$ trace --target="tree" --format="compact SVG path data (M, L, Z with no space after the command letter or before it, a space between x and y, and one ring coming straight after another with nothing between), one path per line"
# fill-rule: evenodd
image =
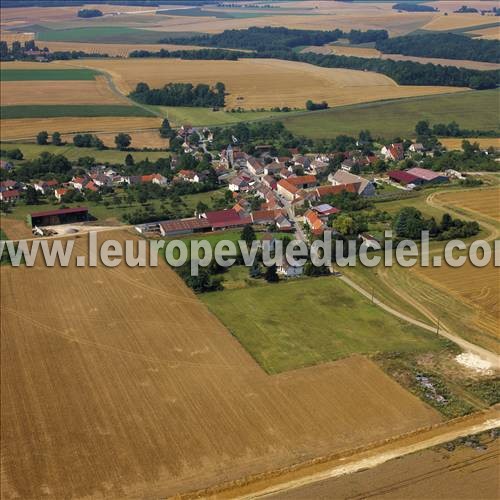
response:
M134 164L134 160L133 156L129 153L128 153L125 158L125 165L128 166L133 166Z
M37 134L37 139L36 137L37 144L42 145L47 145L48 143L48 136L49 138L47 131L42 131Z
M164 138L172 138L175 136L175 132L172 129L169 121L166 117L162 123L160 127L160 136Z
M415 127L415 131L418 137L428 136L431 135L431 130L429 124L429 122L425 120L422 120L417 123Z
M275 283L279 281L279 277L277 273L277 268L275 264L271 266L266 268L264 275L265 280L269 283Z
M62 144L61 134L57 131L52 134L52 144L56 146L61 146Z
M123 133L120 133L116 136L114 141L118 149L123 150L124 150L130 146L131 142L131 136L127 134Z
M398 237L414 239L415 240L420 238L422 230L425 229L425 222L420 211L412 207L405 207L398 212L393 224L394 229Z
M200 200L196 206L196 212L197 214L201 214L207 211L209 207L208 206L208 205L201 201Z
M441 229L442 231L446 231L452 227L453 223L453 219L450 214L446 213L444 214L443 214L441 222Z
M342 235L347 235L354 234L356 226L354 221L352 217L347 215L343 214L337 217L334 221L334 228Z
M39 200L39 193L33 186L29 185L28 186L25 193L25 201L27 205L34 205L38 204Z
M248 247L250 248L252 244L252 242L256 240L256 237L255 232L252 226L253 225L248 224L246 225L245 225L241 233L241 239L245 241Z

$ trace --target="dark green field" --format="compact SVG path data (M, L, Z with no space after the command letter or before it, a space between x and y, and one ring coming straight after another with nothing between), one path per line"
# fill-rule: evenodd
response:
M441 349L445 345L440 338L396 318L375 306L347 285L333 277L297 279L275 284L202 294L200 298L252 355L267 372L275 373L343 358L355 353L370 354L388 352L423 352Z
M0 81L29 81L56 80L60 81L65 80L94 80L96 75L99 74L96 71L88 69L42 69L42 64L40 69L0 69Z
M143 108L134 106L122 105L15 105L11 106L1 106L0 111L1 119L30 118L78 117L105 117L109 116L124 117L132 117L155 116L154 114Z
M293 133L313 138L330 138L340 134L357 135L360 130L367 129L376 137L389 138L414 135L415 124L420 120L428 120L432 123L447 123L454 120L463 128L479 130L496 130L500 133L499 115L500 93L497 89L486 91L468 91L463 93L403 99L339 107L324 111L318 111L282 120Z
M55 30L43 27L37 26L35 28L37 41L48 41L85 42L108 43L126 43L130 44L137 43L156 43L163 38L171 38L191 35L191 33L171 33L118 26L108 26L90 27L72 28Z

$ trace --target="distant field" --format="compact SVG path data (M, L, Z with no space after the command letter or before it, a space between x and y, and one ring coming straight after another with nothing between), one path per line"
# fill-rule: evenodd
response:
M25 105L1 106L0 111L2 120L10 119L33 118L79 117L140 117L153 116L153 114L140 107L125 105L69 105Z
M469 32L467 34L483 39L500 40L500 27L496 26L498 27L493 27L480 29L476 29Z
M84 104L89 105L91 109L95 106L119 104L131 107L131 102L124 97L112 91L107 80L102 76L96 76L95 80L87 81L86 80L69 82L61 80L37 81L10 81L2 82L0 89L0 101L3 106L17 105L22 106L29 104L39 106L44 105L67 105L71 106Z
M498 138L478 137L480 138L440 138L439 140L447 149L452 150L461 150L463 140L466 140L472 143L476 142L479 143L480 147L485 149L490 147L499 148L500 150L500 137Z
M270 374L338 359L356 353L368 354L378 352L428 351L441 348L443 343L439 339L417 328L400 321L373 305L345 284L332 277L296 280L268 286L218 292L202 295L202 299L254 357ZM289 307L292 303L301 307Z
M170 82L213 83L220 81L225 83L229 94L226 99L228 108L241 107L247 110L254 109L286 106L304 108L306 100L327 101L331 107L375 100L459 91L465 90L460 88L423 86L399 86L391 79L381 74L354 70L325 68L299 62L263 59L244 59L237 61L205 61L161 59L109 60L100 59L74 62L85 67L109 73L122 93L128 94L138 83L144 81L153 87L160 87Z
M492 23L496 19L493 17L485 17L478 14L459 14L449 13L446 17L442 14L434 17L432 21L424 25L422 29L436 31L449 31L471 27L480 26L486 24L489 19ZM486 8L486 4L485 6L481 8Z
M0 69L0 81L4 82L15 81L32 81L49 80L53 81L84 80L94 80L97 74L97 72L87 69L35 69L34 67L29 69Z
M422 97L390 102L382 102L352 106L307 114L283 119L287 127L293 132L315 138L327 138L342 134L357 135L360 130L368 129L376 136L387 138L414 135L415 124L420 120L428 120L432 123L447 123L454 120L459 123L461 127L479 130L500 130L498 122L498 106L500 94L496 89L489 91L473 91L452 95Z
M0 129L1 133L0 137L2 141L25 139L34 139L40 130L46 130L50 132L57 131L64 133L89 132L103 132L134 131L148 129L159 128L162 119L151 117L121 117L119 116L87 117L62 116L57 118L29 118L2 120Z

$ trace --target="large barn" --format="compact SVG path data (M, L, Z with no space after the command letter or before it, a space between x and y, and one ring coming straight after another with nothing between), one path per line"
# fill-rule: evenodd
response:
M32 213L28 215L28 222L32 227L37 226L44 226L80 222L87 221L89 218L88 208L84 207L77 207L73 208L69 208L38 212Z

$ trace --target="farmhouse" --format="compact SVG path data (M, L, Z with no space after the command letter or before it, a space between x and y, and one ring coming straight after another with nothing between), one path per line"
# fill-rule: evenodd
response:
M293 201L297 195L299 188L293 184L288 181L291 179L284 180L286 179L280 179L277 184L277 188L278 194L282 196L289 201Z
M247 161L247 167L250 172L254 175L258 176L264 174L264 165L254 157L250 157Z
M326 219L331 215L337 214L341 210L337 208L325 203L326 204L321 204L317 206L312 207L312 210L316 212L320 218L324 218Z
M32 226L41 226L54 225L78 222L87 221L89 217L88 208L84 207L77 207L73 208L69 208L47 211L35 212L28 215L28 223Z
M291 184L301 189L305 189L313 187L317 185L317 178L313 175L305 175L303 176L293 176L288 178L287 181Z
M62 198L68 191L68 189L64 188L59 188L54 191L54 195L56 199L60 202Z
M0 191L0 200L7 203L11 203L16 201L20 199L21 197L21 193L17 190L8 190L4 191Z
M399 161L404 160L404 148L402 143L394 143L389 146L385 146L381 149L381 153L385 158L386 160Z
M229 181L228 189L233 192L246 191L249 189L250 181L251 179L247 176L240 174Z
M324 233L324 224L316 212L312 210L308 210L304 215L304 222L310 229L313 234L318 236Z
M334 186L339 185L352 185L356 186L356 191L358 195L365 196L373 196L375 193L375 188L374 183L362 177L346 172L342 170L338 170L333 176L328 176Z
M33 184L33 188L38 191L45 195L49 192L53 191L59 183L57 182L59 181L52 179L54 180L44 181L40 181L36 183Z

